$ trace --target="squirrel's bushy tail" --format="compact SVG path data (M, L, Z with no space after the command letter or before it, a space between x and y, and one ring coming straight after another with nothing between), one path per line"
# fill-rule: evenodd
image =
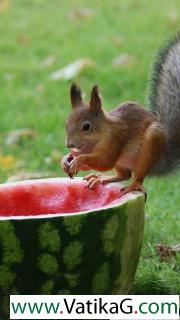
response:
M163 125L166 133L167 134L168 146L166 163L164 163L164 167L162 171L167 172L174 169L180 165L180 33L176 38L168 42L166 46L160 50L158 54L157 59L154 65L150 87L150 98L149 96L150 106L151 110L156 114Z

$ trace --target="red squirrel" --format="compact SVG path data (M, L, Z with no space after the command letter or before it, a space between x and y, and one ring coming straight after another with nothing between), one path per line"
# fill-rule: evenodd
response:
M64 170L72 177L80 170L88 170L93 169L101 172L115 169L116 173L114 176L95 174L91 174L85 177L88 188L93 188L98 184L103 184L125 180L129 179L132 175L132 182L123 189L123 194L138 189L146 194L143 184L144 179L147 175L154 174L165 174L177 167L180 159L180 35L171 41L161 50L155 63L151 81L150 110L144 108L135 102L124 102L114 109L108 112L104 111L102 100L97 86L92 87L89 103L83 102L81 90L76 84L72 84L70 91L70 98L72 107L72 111L66 123L67 139L66 147L76 150L62 159L61 163Z

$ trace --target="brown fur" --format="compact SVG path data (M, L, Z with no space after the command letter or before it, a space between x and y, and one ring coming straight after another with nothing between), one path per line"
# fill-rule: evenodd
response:
M132 172L134 175L134 179L132 185L134 189L141 189L141 184L146 176L148 175L156 164L163 156L166 151L166 135L160 123L154 114L134 102L126 102L109 112L105 112L102 106L102 101L96 85L92 90L89 104L83 102L81 96L81 90L75 84L71 88L71 95L72 111L68 119L66 127L67 133L67 146L79 149L80 153L70 166L71 173L74 174L85 164L90 168L100 171L107 171L115 168L119 180L130 178ZM89 122L92 128L88 131L83 131L83 126L85 122Z

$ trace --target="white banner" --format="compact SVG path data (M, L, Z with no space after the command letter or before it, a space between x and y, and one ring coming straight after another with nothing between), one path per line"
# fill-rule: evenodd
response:
M139 320L143 319L152 320L156 319L161 320L179 320L179 296L175 295L126 295L128 296L120 295L10 295L10 319L68 319L99 319Z

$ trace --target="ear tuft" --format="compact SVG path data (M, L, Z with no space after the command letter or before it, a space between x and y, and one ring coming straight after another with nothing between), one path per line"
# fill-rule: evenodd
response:
M81 104L82 100L82 95L80 87L75 83L74 82L71 86L70 93L71 104L73 108L79 106Z
M97 115L102 109L102 100L100 96L98 86L96 85L92 87L91 95L89 105L90 110L96 114Z

